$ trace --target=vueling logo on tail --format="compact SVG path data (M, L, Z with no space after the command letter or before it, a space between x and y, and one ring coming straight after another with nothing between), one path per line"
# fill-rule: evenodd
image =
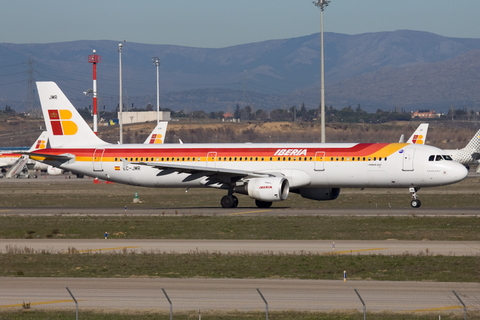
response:
M78 129L77 125L72 121L69 120L72 118L72 113L68 110L48 110L48 112L52 129L54 135L73 135L77 133Z
M413 140L412 138L412 143L415 144L424 144L423 137L423 135L414 135Z
M150 140L149 144L160 144L164 143L162 141L162 135L160 134L152 134L152 136Z

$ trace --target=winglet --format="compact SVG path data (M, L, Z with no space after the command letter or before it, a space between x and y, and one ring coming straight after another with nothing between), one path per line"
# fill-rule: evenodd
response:
M56 83L52 82L37 82L37 87L43 114L51 146L55 147L101 146L107 143L97 137L65 95L60 89Z

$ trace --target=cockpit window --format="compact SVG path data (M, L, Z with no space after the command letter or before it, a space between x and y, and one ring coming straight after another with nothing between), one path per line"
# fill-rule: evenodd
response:
M435 160L435 156L434 155L430 155L429 160L430 161L434 161Z
M442 161L443 159L444 158L440 155L436 155L436 161Z
M448 161L453 161L453 159L448 155L443 155L443 158Z

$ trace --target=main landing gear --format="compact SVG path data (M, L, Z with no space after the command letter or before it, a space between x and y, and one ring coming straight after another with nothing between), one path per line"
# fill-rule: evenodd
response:
M221 204L223 208L234 208L238 206L238 199L236 196L232 195L225 195L227 196L223 196L221 200Z
M419 190L418 188L410 187L409 190L411 194L412 198L411 205L413 208L419 208L421 205L421 201L417 198L417 194L415 193Z

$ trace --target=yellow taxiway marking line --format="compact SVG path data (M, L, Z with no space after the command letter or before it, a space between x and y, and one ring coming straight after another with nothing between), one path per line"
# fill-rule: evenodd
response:
M140 248L140 246L125 246L127 247L123 247L107 248L95 249L79 250L78 253L92 252L97 251L115 250L118 250L132 248Z
M268 212L273 210L261 210L259 211L253 211L245 212L231 213L228 215L237 215L244 214L253 213Z
M337 251L329 252L325 254L341 254L348 253L361 252L368 251L381 250L385 250L389 248L370 248L368 249L361 249L353 250Z
M36 305L53 304L57 303L74 302L74 300L57 300L55 301L49 301L37 302L33 302L29 303L31 306ZM0 305L0 308L16 307L20 307L24 305L23 303L21 304L4 305ZM82 300L76 300L79 301L84 301Z
M452 306L448 307L441 307L435 308L421 309L410 311L413 312L424 312L439 311L450 310L459 309L463 309L463 306ZM467 308L471 308L471 306L467 306Z

